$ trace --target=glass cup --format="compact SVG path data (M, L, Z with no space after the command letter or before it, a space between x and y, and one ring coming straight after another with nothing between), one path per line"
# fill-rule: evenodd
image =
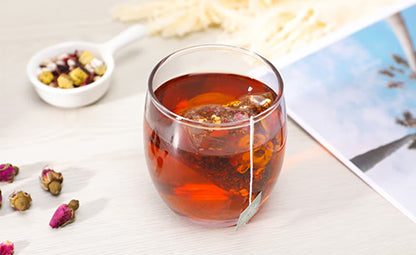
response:
M203 225L219 227L231 226L236 224L241 213L261 191L261 204L266 201L277 180L283 162L286 140L286 113L283 95L283 82L276 68L269 62L257 54L237 47L222 45L199 45L180 50L169 55L160 61L153 70L149 78L145 107L144 124L144 139L145 155L149 171L155 186L162 198L173 211L186 218Z

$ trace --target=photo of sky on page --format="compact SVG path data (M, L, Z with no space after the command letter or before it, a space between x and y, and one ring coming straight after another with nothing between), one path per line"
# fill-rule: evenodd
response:
M416 52L416 7L414 0L410 7L390 13L374 23L338 41L280 69L285 85L285 94L290 116L296 121L362 179L416 223Z

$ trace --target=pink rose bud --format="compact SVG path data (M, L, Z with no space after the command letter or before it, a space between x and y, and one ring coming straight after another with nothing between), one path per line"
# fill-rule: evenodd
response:
M0 243L0 255L13 255L14 253L14 245L13 243L9 241L4 241L6 242Z
M50 192L54 195L58 195L61 191L62 187L63 178L62 174L51 169L44 169L41 174L40 179L41 184L42 188Z
M71 200L69 204L64 204L58 207L53 216L49 224L52 228L56 228L63 227L68 224L74 221L75 219L75 212L78 208L79 206L79 201L77 200Z
M17 175L18 174L19 168L10 164L0 164L0 182L13 182L15 175Z

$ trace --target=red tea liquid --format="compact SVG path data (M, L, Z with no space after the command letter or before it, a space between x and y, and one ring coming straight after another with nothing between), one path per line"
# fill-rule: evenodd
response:
M240 112L248 108L240 104L240 108L234 108L225 113L223 106L232 106L242 98L254 98L258 95L268 95L272 103L279 96L266 85L256 80L247 77L231 74L203 73L183 76L171 80L161 85L154 93L159 102L173 113L184 116L190 116L195 122L186 124L164 114L148 99L144 125L144 136L146 159L151 176L159 193L172 210L179 214L199 220L235 223L241 212L249 205L250 175L250 130L249 121ZM267 199L277 179L282 164L286 138L286 122L284 108L275 105L273 109L267 109L260 121L255 120L253 143L253 171L252 200L263 190L262 203ZM240 125L228 126L240 120ZM211 123L204 127L197 123Z

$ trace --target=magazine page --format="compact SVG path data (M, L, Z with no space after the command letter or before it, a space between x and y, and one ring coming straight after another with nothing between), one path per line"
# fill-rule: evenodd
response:
M416 223L416 52L416 2L412 1L397 7L393 7L378 18L377 22L366 25L359 30L290 64L280 68L285 84L285 94L290 116L327 148L356 174Z

